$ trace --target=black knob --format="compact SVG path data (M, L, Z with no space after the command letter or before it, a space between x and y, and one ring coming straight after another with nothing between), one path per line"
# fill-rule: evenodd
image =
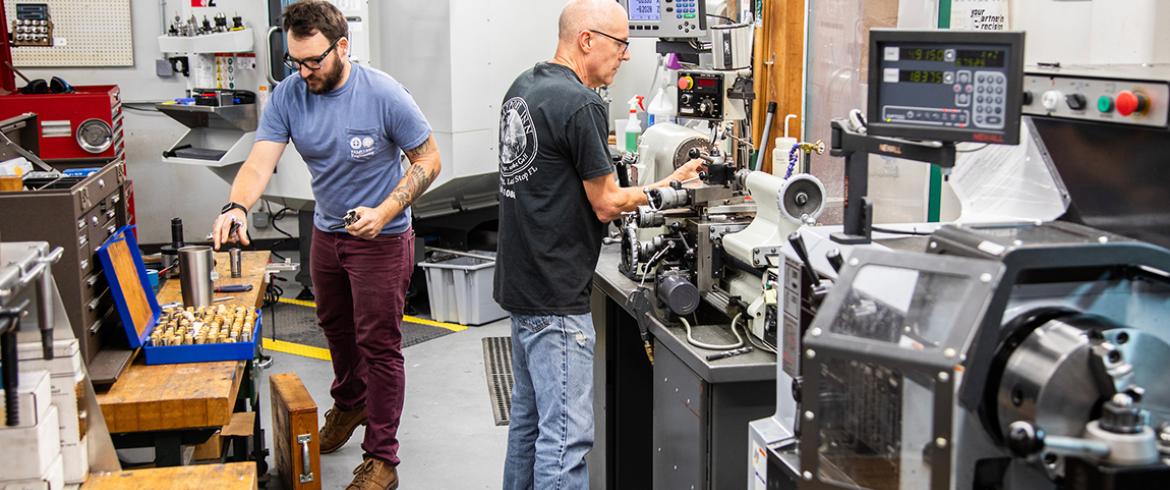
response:
M689 159L696 159L700 157L701 153L699 149L697 148L692 148L688 151L688 155Z
M840 271L843 266L843 258L840 250L835 248L826 253L826 257L829 263L838 274Z
M712 113L714 108L712 101L708 99L704 99L700 104L698 110L701 114L708 114L708 115Z
M1084 110L1087 105L1086 97L1083 94L1076 93L1066 96L1066 103L1071 110L1078 111Z
M1032 92L1028 91L1023 91L1022 104L1026 106L1032 104L1034 99Z

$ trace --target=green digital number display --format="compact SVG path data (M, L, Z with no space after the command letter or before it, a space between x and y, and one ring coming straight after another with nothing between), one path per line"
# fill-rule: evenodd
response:
M940 71L916 70L902 70L899 74L899 82L933 84L944 84L944 72Z

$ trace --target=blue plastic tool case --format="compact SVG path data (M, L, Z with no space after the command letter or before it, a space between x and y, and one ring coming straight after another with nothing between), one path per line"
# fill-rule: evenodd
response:
M262 312L257 310L256 320L250 342L200 344L176 346L158 346L145 344L161 315L161 308L149 284L144 263L132 230L134 226L124 226L113 235L97 250L131 348L142 347L147 365L243 360L252 360L256 351L256 342L261 338ZM151 313L140 335L131 312L126 287L141 287ZM128 252L133 261L138 276L123 283L115 266L111 251L112 246L122 242L126 243Z

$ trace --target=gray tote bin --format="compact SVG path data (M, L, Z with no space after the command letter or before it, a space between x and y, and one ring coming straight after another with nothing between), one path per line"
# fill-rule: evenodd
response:
M425 269L431 315L435 321L456 323L466 325L481 325L510 316L492 298L495 265L495 261L469 257L458 257L434 262L423 262L418 265ZM485 252L475 251L476 255L490 255L494 256L494 252Z

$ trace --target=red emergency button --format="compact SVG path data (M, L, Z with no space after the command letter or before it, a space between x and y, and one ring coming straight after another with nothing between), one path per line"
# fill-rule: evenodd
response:
M688 75L689 76L684 76L679 79L678 84L679 89L684 90L691 90L694 86L694 81L692 77Z
M1145 112L1148 108L1149 100L1145 95L1126 90L1119 93L1116 98L1116 106L1118 113L1124 116L1129 116L1134 113L1138 113Z

